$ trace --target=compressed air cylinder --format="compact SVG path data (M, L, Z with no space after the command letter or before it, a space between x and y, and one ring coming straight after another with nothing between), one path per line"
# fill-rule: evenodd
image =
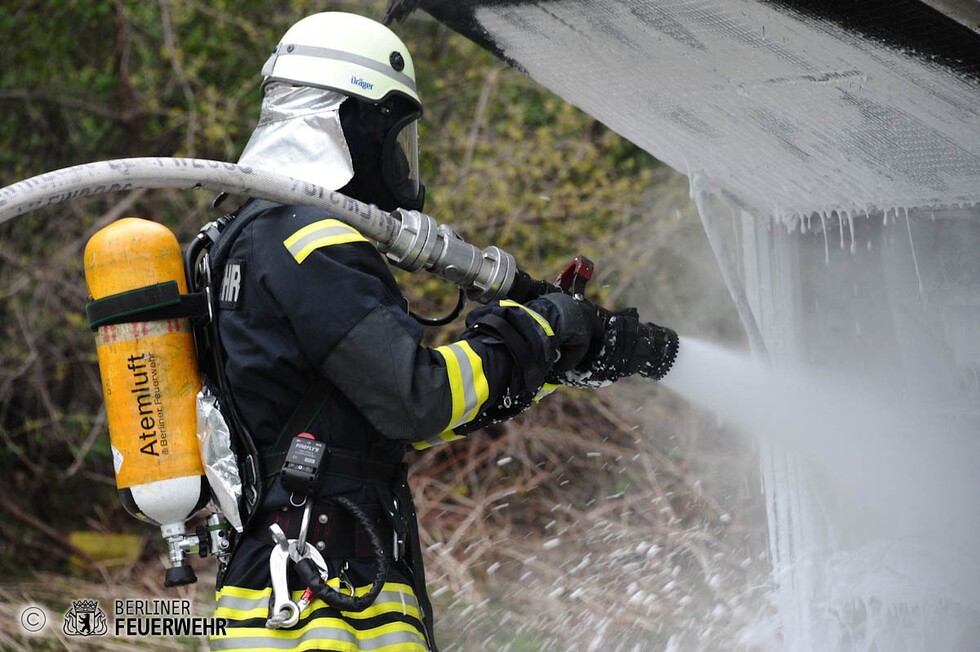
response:
M136 518L173 530L205 505L210 495L203 469L197 440L196 397L202 386L191 328L188 319L164 319L102 326L97 329L96 341L117 485L123 506ZM187 292L180 247L173 233L161 224L137 218L123 218L98 231L87 243L84 255L85 280L93 300L175 280L181 294Z

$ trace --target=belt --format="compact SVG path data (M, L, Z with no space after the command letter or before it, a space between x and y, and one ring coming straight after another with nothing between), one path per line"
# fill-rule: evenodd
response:
M328 447L327 452L318 471L322 474L333 475L364 482L370 482L386 486L390 486L396 483L406 474L402 464L392 464L370 459L360 454L351 453ZM263 463L267 471L267 479L277 476L282 468L286 453L286 449L271 452L264 456Z
M368 532L360 522L349 512L335 503L327 501L318 501L313 504L306 542L315 546L325 558L344 559L374 559L375 555ZM270 544L274 543L268 526L278 524L288 539L296 539L299 535L304 508L289 507L278 511L268 511L257 514L250 528L259 539ZM386 558L397 560L403 555L404 542L398 538L387 514L381 505L358 505L364 513L380 538Z

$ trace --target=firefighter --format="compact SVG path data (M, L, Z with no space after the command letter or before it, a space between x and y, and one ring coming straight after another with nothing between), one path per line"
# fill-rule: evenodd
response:
M408 313L407 304L376 246L323 209L250 200L238 211L238 225L214 245L228 251L222 275L214 283L220 293L217 319L225 371L238 419L259 450L267 491L218 581L216 616L228 619L226 635L212 638L212 649L435 650L413 506L402 460L408 448L421 449L457 439L488 424L514 416L556 387L547 378L591 388L666 361L639 340L635 311L613 315L560 292L521 304L507 300L471 311L459 340L433 349L421 346L422 327ZM239 163L309 181L386 210L423 208L424 188L419 181L417 126L422 112L412 58L401 40L384 25L353 14L331 12L312 15L291 26L263 68L263 111ZM290 450L301 430L327 448L308 493L284 481ZM314 598L299 593L325 577ZM299 556L321 576L300 573ZM284 598L299 609L275 611ZM284 552L292 540L292 558Z

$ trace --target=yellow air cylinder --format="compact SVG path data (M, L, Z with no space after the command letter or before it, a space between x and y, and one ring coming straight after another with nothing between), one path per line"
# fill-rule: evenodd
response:
M180 532L179 526L207 503L209 495L197 441L196 396L202 386L189 319L184 318L100 326L96 333L97 353L104 394L117 486L123 506L136 518ZM173 233L161 224L137 218L123 218L98 231L87 243L84 255L85 278L93 300L175 280L181 293L187 292L180 247Z

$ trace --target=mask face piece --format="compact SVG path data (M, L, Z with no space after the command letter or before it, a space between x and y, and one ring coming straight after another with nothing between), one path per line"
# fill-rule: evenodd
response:
M394 113L390 105L377 105L352 98L341 108L341 122L353 162L354 176L341 192L361 201L375 205L383 210L390 211L400 207L420 211L424 202L424 187L418 182L418 143L417 126L420 113L416 111Z
M382 155L382 173L385 183L400 207L416 210L420 210L424 202L424 188L419 180L418 145L418 124L420 112L413 112L400 120L389 130L384 143Z

